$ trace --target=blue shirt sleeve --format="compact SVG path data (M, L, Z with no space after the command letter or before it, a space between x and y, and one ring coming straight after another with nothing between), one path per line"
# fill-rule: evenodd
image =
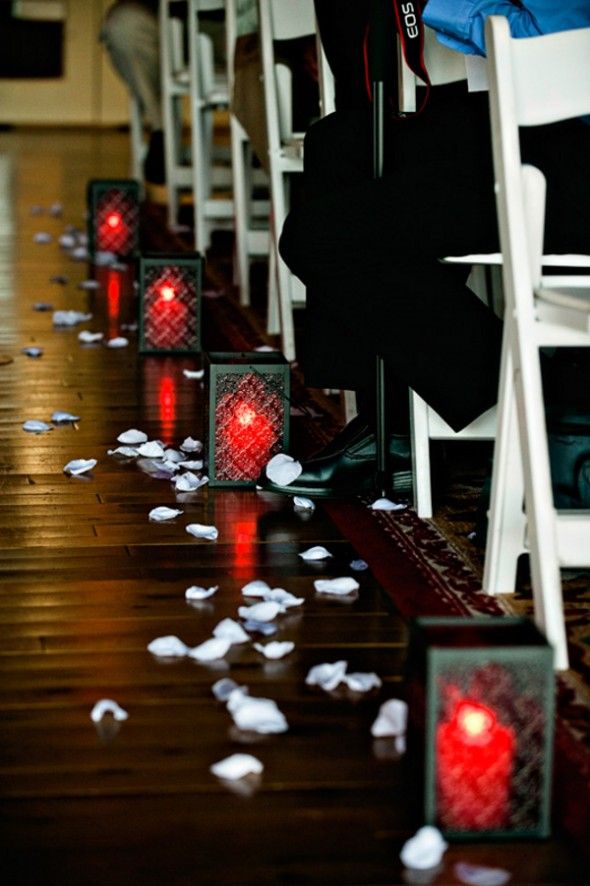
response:
M507 17L513 37L525 37L590 26L590 0L525 0L521 3L504 0L428 0L423 12L424 23L436 31L439 41L450 48L468 54L485 55L485 21L489 15L502 15Z

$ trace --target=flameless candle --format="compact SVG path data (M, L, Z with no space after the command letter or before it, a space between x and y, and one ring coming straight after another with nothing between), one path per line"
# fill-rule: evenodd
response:
M475 701L460 699L455 705L449 718L438 724L436 739L437 790L438 794L437 805L440 822L445 828L459 830L486 830L499 829L507 826L510 810L510 789L515 757L515 738L513 729L498 722L495 712L490 708Z
M216 410L216 422L218 438L218 451L219 475L226 479L255 480L270 456L271 451L278 438L276 418L280 411L280 401L278 397L269 398L257 378L245 375L241 385L233 394L227 394L219 400ZM250 396L244 396L247 390Z
M175 289L171 284L164 282L157 287L158 296L154 302L147 308L145 322L146 331L145 336L149 346L156 349L171 349L182 347L187 333L188 315L188 308L177 295Z

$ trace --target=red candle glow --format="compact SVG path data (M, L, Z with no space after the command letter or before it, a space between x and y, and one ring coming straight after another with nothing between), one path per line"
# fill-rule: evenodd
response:
M460 699L455 705L450 717L438 725L436 739L437 803L440 822L445 828L459 830L482 830L499 829L506 826L510 810L510 790L515 754L515 738L513 729L498 722L494 711L485 705L466 699Z
M163 282L154 287L155 300L147 308L145 318L145 337L149 347L156 349L169 349L182 348L185 343L188 329L189 313L187 307L178 296L174 287L170 282Z
M280 398L274 394L269 395L261 381L253 375L244 375L235 392L223 395L216 406L216 454L217 476L222 479L251 481L256 479L271 455L273 447L279 439L282 413Z

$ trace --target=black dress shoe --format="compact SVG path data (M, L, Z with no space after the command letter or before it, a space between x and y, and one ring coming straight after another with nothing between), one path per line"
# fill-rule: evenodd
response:
M268 478L264 470L258 481L258 486L265 490L285 494L322 498L376 492L376 442L374 433L365 427L360 429L350 442L342 448L334 450L332 444L318 456L302 464L303 471L294 482L285 486L278 485ZM390 451L392 475L391 491L397 493L408 493L411 488L411 459L409 437L392 435L390 439Z

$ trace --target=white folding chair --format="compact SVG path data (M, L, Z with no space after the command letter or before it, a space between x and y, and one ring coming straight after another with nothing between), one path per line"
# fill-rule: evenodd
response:
M129 100L129 121L130 143L130 177L137 180L141 185L143 182L143 164L147 151L141 107L139 101L134 95L130 93Z
M185 34L186 22L174 15L174 0L160 0L159 13L162 112L164 135L164 152L168 210L168 223L171 228L177 225L181 191L189 189L192 184L192 175L183 141L184 120L186 103L189 92L189 76Z
M542 271L542 251L545 205L545 179L539 170L520 161L519 127L547 124L590 113L590 27L531 38L512 39L506 18L492 15L485 23L493 148L505 305L503 353L484 581L484 588L491 594L513 591L515 585L503 586L502 575L514 572L515 559L523 549L529 552L536 621L554 647L556 669L569 667L561 590L560 568L590 566L590 511L557 512L554 507L544 409L539 348L557 346L590 346L590 277L544 277Z
M234 231L235 235L234 252L234 282L238 286L240 305L250 305L250 258L257 256L267 256L269 252L269 226L270 204L268 199L259 199L254 196L255 187L268 188L268 178L262 169L253 169L253 154L249 138L244 128L234 115L230 113L230 130L233 184ZM234 76L234 52L237 30L237 0L226 0L226 34L228 91L232 96Z
M191 132L190 164L194 222L194 245L196 250L204 253L210 245L212 229L233 227L233 201L229 192L232 186L232 176L228 154L227 161L219 156L220 150L214 143L214 116L216 111L229 108L229 91L227 69L215 70L213 40L199 28L199 12L221 10L225 7L224 0L188 0L189 89Z
M496 438L497 412L495 406L459 432L454 431L415 391L410 390L410 412L414 506L419 517L428 519L433 516L430 441L490 441ZM468 283L473 290L492 307L499 315L503 315L503 300L501 275L502 257L500 253L440 257L442 262L448 264L460 264L472 267ZM416 77L406 65L398 43L398 73L400 110L410 113L416 111ZM590 256L579 256L543 255L543 267L577 267L590 268ZM440 47L430 43L430 52L440 52ZM513 582L515 577L516 564L514 564Z
M316 34L313 0L259 0L259 17L270 174L271 214L271 244L269 274L276 274L278 300L269 299L268 332L280 332L283 352L288 360L295 360L295 343L293 313L294 306L305 304L305 290L300 280L292 274L278 253L278 243L289 206L289 180L292 175L303 171L303 133L293 132L291 72L286 65L277 64L275 60L274 41L291 39Z

